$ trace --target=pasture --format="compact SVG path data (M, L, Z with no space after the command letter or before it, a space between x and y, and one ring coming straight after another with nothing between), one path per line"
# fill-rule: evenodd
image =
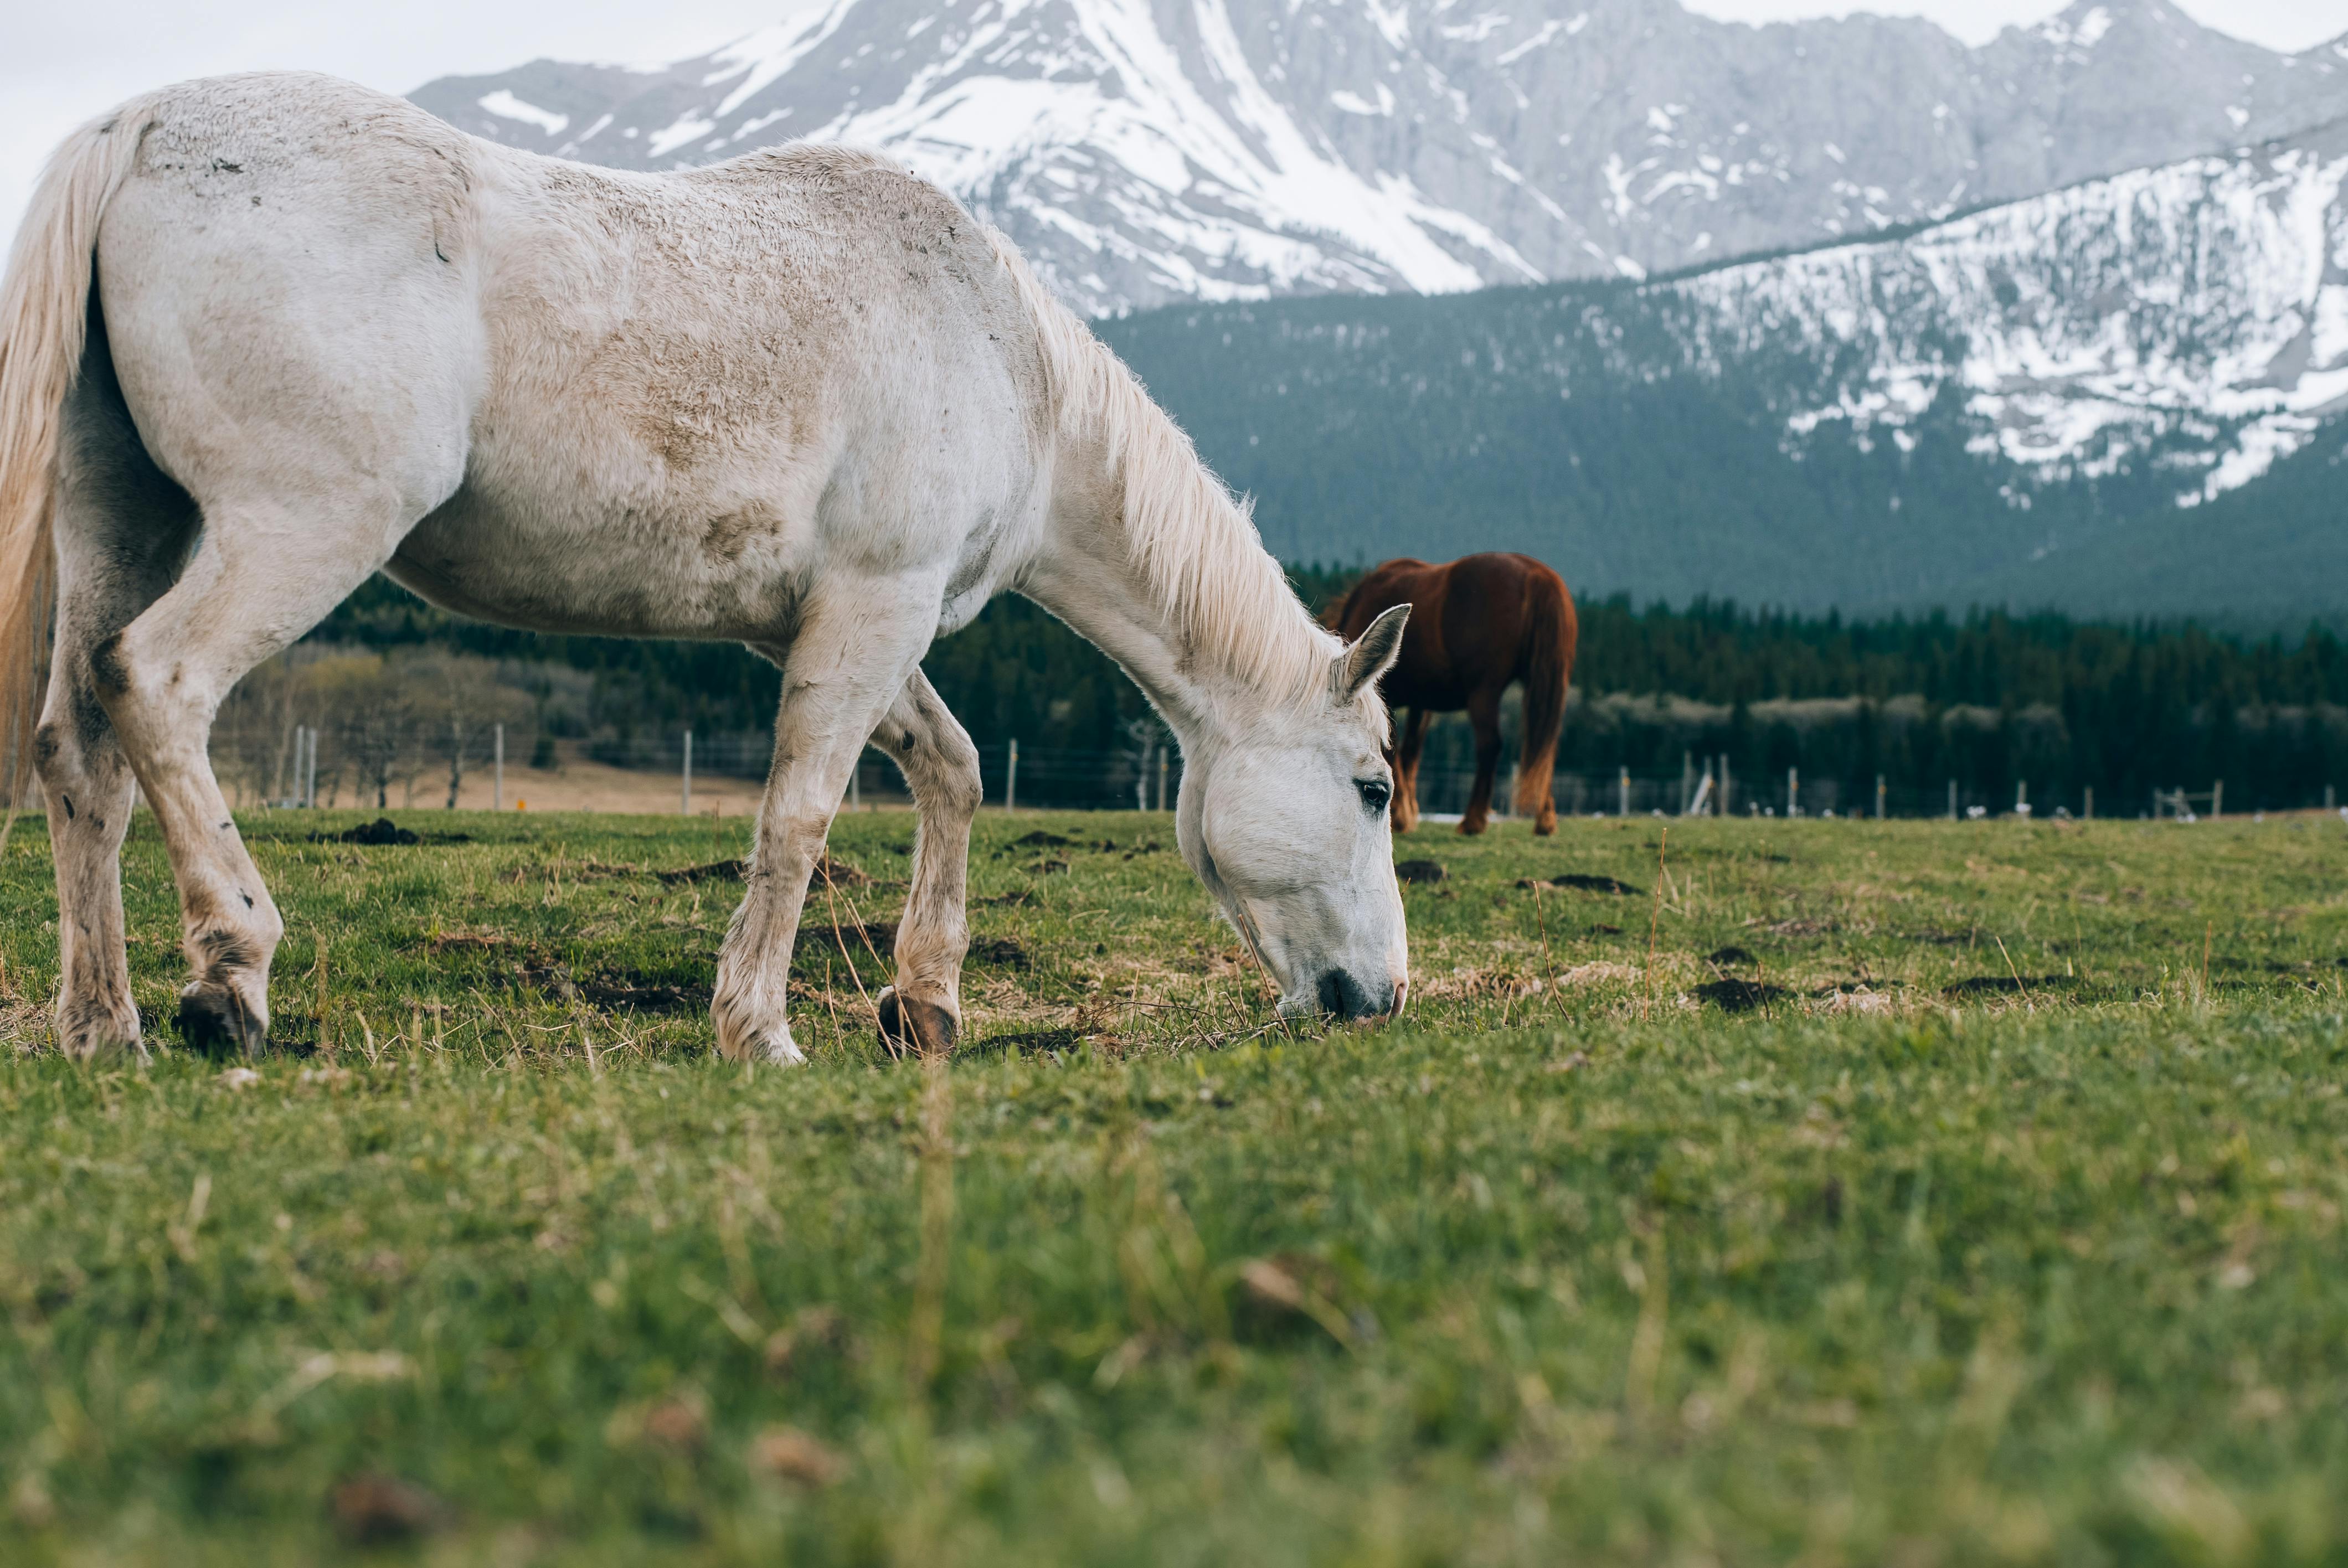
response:
M841 817L798 949L794 1024L811 1067L747 1070L716 1060L704 1011L747 822L416 812L417 845L341 843L356 814L270 813L244 824L289 925L273 986L281 1050L247 1069L184 1054L77 1067L45 1048L57 907L41 825L20 821L1 858L0 1555L11 1563L294 1564L349 1553L445 1563L2335 1563L2348 1558L2348 826L2321 818L2195 825L1672 822L1570 820L1546 841L1509 821L1478 842L1424 828L1397 849L1444 872L1406 886L1416 982L1406 1020L1377 1030L1282 1025L1155 814L982 815L974 840L964 1050L946 1067L889 1060L870 1026L912 829L902 813ZM150 818L125 852L136 997L160 1044L181 971L170 875Z

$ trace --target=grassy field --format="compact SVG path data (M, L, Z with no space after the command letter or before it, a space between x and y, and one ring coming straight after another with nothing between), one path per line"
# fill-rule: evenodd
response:
M356 816L275 813L246 825L290 923L274 993L283 1051L247 1070L176 1053L85 1069L46 1049L56 917L46 842L21 822L0 866L0 1561L292 1564L351 1554L479 1563L2348 1563L2348 829L2335 819L2193 825L1691 822L1569 822L1548 842L1510 823L1478 843L1424 831L1401 847L1446 873L1408 887L1416 983L1407 1021L1384 1030L1286 1029L1178 858L1163 815L986 815L975 847L966 1047L949 1067L891 1061L876 1048L869 1003L907 869L908 816L843 818L797 968L806 1071L746 1070L714 1060L703 1005L736 880L705 866L740 852L746 823L413 812L416 846L311 842ZM180 968L170 877L143 818L127 860L137 996L160 1046Z

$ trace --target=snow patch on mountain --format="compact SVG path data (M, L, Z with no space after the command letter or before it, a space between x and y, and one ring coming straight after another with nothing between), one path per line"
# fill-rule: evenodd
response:
M1945 216L1959 204L2029 196L2091 176L2221 151L2348 115L2348 67L2334 48L2284 57L2199 27L2167 0L2096 0L1972 50L1927 24L1860 15L1756 28L1713 21L1659 0L828 0L706 56L653 69L540 61L500 75L428 83L416 100L474 133L535 150L647 169L705 163L796 137L877 144L1006 229L1070 302L1097 314L1187 299L1231 300L1331 290L1437 292L1576 276L1642 277L1707 256L1747 254Z
M1983 430L1975 445L2050 479L2102 474L2146 459L2177 471L2178 505L2195 505L2249 482L2307 443L2322 419L2348 407L2348 127L2336 127L2291 144L2125 174L1952 220L1898 241L1854 244L1720 270L1667 286L1700 306L1688 329L1689 355L1712 371L1769 348L1791 346L1815 364L1860 366L1786 418L1788 439L1804 441L1837 426L1857 440L1910 426L1952 387Z

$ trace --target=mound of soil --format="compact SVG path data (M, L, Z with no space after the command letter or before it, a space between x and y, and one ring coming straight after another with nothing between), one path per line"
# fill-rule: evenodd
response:
M399 827L386 816L337 834L314 832L309 836L310 842L336 842L366 845L415 845L422 841L415 831Z
M1447 868L1440 863L1430 859L1413 859L1397 863L1395 869L1397 879L1401 882L1417 884L1430 884L1442 882L1447 878Z
M1695 987L1694 994L1702 1000L1715 1005L1728 1012L1743 1012L1771 1006L1789 998L1792 993L1784 988L1731 977Z
M1706 961L1716 966L1724 966L1750 964L1755 961L1754 955L1748 950L1739 946L1730 945L1719 948L1706 955Z
M1016 1054L1037 1054L1076 1049L1086 1038L1076 1029L1064 1027L987 1037L970 1042L963 1048L963 1054L981 1054L1002 1051Z
M973 941L968 952L968 960L979 964L1024 970L1032 968L1033 963L1029 953L1015 938L999 938Z
M1943 988L1943 995L1957 997L1990 994L2013 994L2029 988L2065 988L2074 983L2071 977L2060 975L2046 975L2038 977L2005 975L1984 975L1967 978Z
M1609 876L1573 873L1559 875L1550 880L1552 886L1598 893L1628 896L1639 896L1644 891L1640 887Z

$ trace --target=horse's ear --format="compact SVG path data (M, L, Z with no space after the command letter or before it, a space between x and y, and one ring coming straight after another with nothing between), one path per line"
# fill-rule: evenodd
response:
M1373 620L1360 638L1337 657L1333 672L1333 685L1339 702L1350 702L1363 689L1382 678L1400 656L1411 605L1406 603L1390 607Z

